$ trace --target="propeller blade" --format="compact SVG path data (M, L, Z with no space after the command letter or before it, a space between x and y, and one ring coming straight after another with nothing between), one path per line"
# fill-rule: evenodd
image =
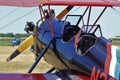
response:
M62 12L58 14L56 18L58 19L62 19L74 6L69 6L65 8Z
M21 43L18 47L6 60L8 62L14 58L21 53L26 49L33 44L33 43L34 38L32 34L31 36L29 36L25 41L24 39L23 43ZM62 19L73 7L74 6L70 6L66 7L60 14L58 14L56 18L58 19Z
M33 35L30 36L20 44L16 50L6 59L6 61L10 61L11 60L21 53L27 48L31 45L33 44Z

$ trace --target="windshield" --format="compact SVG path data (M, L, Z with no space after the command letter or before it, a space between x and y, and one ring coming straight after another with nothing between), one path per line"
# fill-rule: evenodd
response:
M81 28L83 32L90 33L94 34L97 38L98 37L102 36L102 32L100 26L101 25L85 25Z
M78 25L80 22L82 18L82 15L67 15L65 21L70 22L71 25Z

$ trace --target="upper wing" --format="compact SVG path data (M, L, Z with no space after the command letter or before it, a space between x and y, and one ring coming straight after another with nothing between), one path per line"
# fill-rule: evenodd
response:
M30 1L26 0L0 0L0 5L7 6L14 6L29 7L33 7L41 5L62 5L77 6L120 6L120 0L28 0Z
M39 5L38 1L36 0L0 0L0 5L5 6L14 6L27 7L34 7Z
M54 5L65 5L78 6L120 6L120 0L39 0L40 3L46 4L49 5L47 4ZM44 2L45 1L47 2Z

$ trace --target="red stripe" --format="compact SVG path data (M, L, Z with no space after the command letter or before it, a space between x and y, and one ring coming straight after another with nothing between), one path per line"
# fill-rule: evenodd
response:
M107 55L105 63L104 70L106 73L109 73L109 69L112 56L111 55L111 47L112 45L109 41L107 44Z
M0 80L46 80L46 79L43 74L23 74L9 73L0 73Z
M77 75L80 79L85 80L91 80L91 78L87 76L81 75Z
M76 47L79 37L79 35L77 33L75 36L74 47Z
M32 74L32 76L30 76L34 79L32 80L46 80L46 79L43 74Z

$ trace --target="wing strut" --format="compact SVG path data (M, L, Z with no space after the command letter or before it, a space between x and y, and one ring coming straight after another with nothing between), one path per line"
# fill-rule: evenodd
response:
M37 58L34 63L29 70L28 73L31 73L38 63L44 55L48 49L52 42L52 39L47 46L46 45L45 49L43 49Z
M97 25L96 24L105 11L107 8L108 7L105 7L96 20L93 25ZM90 32L93 28L92 26L91 29L87 32Z

